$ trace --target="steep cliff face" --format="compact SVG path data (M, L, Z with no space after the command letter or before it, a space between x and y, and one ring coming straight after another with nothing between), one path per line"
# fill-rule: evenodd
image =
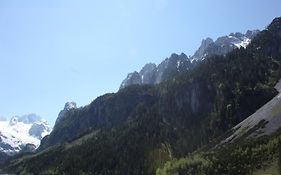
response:
M147 64L143 67L139 73L141 79L141 83L138 84L154 84L157 68L156 64L150 63ZM137 84L139 83L134 83Z
M207 51L211 46L214 42L213 39L209 38L205 38L207 39L203 39L200 46L197 51L196 51L192 57L192 61L196 60L200 60L204 59L207 55L208 51Z
M221 142L220 144L229 144L237 141L242 139L255 139L264 136L268 136L273 134L277 132L281 127L281 81L280 79L278 83L275 87L278 92L278 94L254 113L237 125L232 129L232 134L222 141Z
M207 57L214 55L224 55L236 48L242 48L240 47L246 48L254 37L261 31L258 30L248 30L245 34L239 33L241 32L232 33L227 36L223 36L216 39L218 40L214 41L210 38L205 38L207 39L202 40L201 46L199 48L191 58L192 62L195 61L197 62L203 60Z
M147 79L147 82L154 82L150 79L148 79L148 75L149 77L152 76L153 76L153 72L146 74L146 77L143 76L145 75L140 75L139 73L135 71L136 72L130 73L129 73L127 77L122 83L120 87L121 88L119 89L124 88L130 84L130 85L141 84L142 84L142 79Z
M186 55L182 53L183 54L177 55L178 54L173 54L168 58L167 58L163 61L157 66L155 64L151 63L147 64L142 68L140 72L137 72L129 73L127 77L121 84L120 89L124 88L131 85L150 84L158 84L171 78L179 74L192 68L192 65L190 61Z
M64 109L59 112L61 113L59 113L57 118L55 124L56 125L62 120L64 119L67 113L68 112L72 110L77 109L77 106L75 102L67 102L64 107Z
M227 36L218 37L216 41L214 41L210 38L203 39L200 46L193 56L188 57L183 53L179 55L173 54L168 58L163 61L157 66L152 63L147 64L142 68L140 72L136 71L132 73L129 73L125 80L122 81L120 88L121 89L131 85L142 84L158 84L164 81L166 81L186 71L190 70L195 67L197 63L203 60L208 57L216 55L224 55L236 48L242 48L240 47L246 48L251 41L259 32L257 29L252 31L248 30L245 34L239 33L232 33Z

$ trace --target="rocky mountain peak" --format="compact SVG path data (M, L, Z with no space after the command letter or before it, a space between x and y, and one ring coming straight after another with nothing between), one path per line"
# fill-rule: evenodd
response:
M76 102L67 102L65 105L64 110L68 110L68 111L72 109L76 109L77 107L77 106Z
M156 67L156 64L152 63L149 63L145 64L145 66L141 69L140 73L148 71L152 71L152 70L156 69L157 65Z
M55 125L57 125L57 123L61 121L66 115L67 112L73 110L77 109L77 106L76 102L66 102L63 110L61 110L56 120Z
M134 71L134 72L128 74L125 80L123 80L123 82L121 84L120 89L125 88L128 84L132 85L137 84L141 84L142 81L141 78L140 74L138 72Z
M153 81L155 74L155 72L157 68L156 64L152 63L149 63L147 64L143 67L139 73L141 80L141 84L151 84L153 83L152 79Z
M208 49L210 45L214 43L214 41L210 38L209 37L207 38L202 40L201 44L199 48L195 53L192 58L192 62L194 60L198 60L203 59L205 53L207 49L207 47Z
M42 138L50 133L52 129L49 125L46 120L43 119L39 116L35 114L26 114L28 115L18 116L14 116L9 120L1 120L0 123L0 152L2 152L8 155L13 155L21 151L26 148L26 146L30 145L34 145L36 149L39 145Z
M235 32L237 33L233 33L229 34L229 36L236 37L236 38L240 38L244 37L244 34L243 34L239 32Z
M13 126L14 125L18 123L19 122L21 122L25 124L32 124L36 122L43 122L42 118L38 115L31 113L33 114L28 114L21 116L13 116L10 120L9 125Z
M208 38L204 39L201 43L200 47L199 48L194 54L191 58L191 61L200 61L205 59L206 57L214 55L224 55L236 48L241 48L241 47L245 48L251 41L256 35L260 31L258 30L249 30L244 34L239 32L233 33L228 34L230 35L219 37L214 42L212 39Z
M41 122L43 123L34 123L29 130L29 135L32 136L41 140L45 135L45 133L50 133L51 131L51 129L46 122Z
M201 45L201 46L205 46L205 47L209 45L214 42L212 38L208 37L207 38L202 40Z
M240 32L232 33L226 36L218 37L215 41L208 37L202 40L201 44L197 51L196 51L192 57L187 57L183 52L179 55L175 53L171 54L171 56L162 61L158 66L152 63L146 64L139 72L135 71L127 75L126 79L122 81L120 88L121 89L131 85L138 84L158 84L165 81L181 72L188 70L194 67L196 63L201 61L210 56L217 55L224 55L236 48L246 47L256 35L260 30L249 30L244 34Z
M179 55L175 53L174 52L171 56L167 58L163 61L157 66L157 65L153 63L149 63L144 66L140 71L141 72L134 71L133 73L129 73L126 78L121 84L120 89L124 88L131 85L138 84L157 84L162 82L170 78L170 75L173 75L179 73L179 72L187 70L191 68L191 64L189 59L183 52Z
M248 30L245 35L247 38L252 39L261 31L257 30Z

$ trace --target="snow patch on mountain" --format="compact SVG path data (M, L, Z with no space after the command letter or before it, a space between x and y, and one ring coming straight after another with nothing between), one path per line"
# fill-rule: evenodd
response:
M238 48L242 48L240 47L246 48L248 44L249 45L251 41L252 40L246 37L243 37L242 40L240 40L232 42L232 44L233 44Z
M50 133L52 129L45 120L43 120L38 116L34 114L30 114L21 117L17 116L11 118L10 121L6 120L1 120L0 123L0 152L3 152L9 155L13 155L19 152L23 149L24 149L27 144L31 144L35 146L36 149L40 144L40 141L42 138ZM39 128L33 127L35 126L40 126Z
M219 37L214 41L210 38L203 39L199 48L194 54L191 58L191 62L197 62L205 59L206 57L214 55L224 55L236 48L241 48L241 47L245 48L249 45L251 41L259 32L259 30L248 30L245 34L239 33L241 32L232 33L226 36Z

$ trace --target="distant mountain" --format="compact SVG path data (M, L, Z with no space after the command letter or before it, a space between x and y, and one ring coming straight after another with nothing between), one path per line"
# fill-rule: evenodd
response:
M4 119L0 121L0 152L4 153L8 155L13 155L23 150L33 150L33 151L40 145L40 141L42 138L50 133L52 129L49 125L46 120L44 120L39 116L35 114L30 114L26 115L20 116L15 116L10 119L9 121Z
M218 55L224 55L236 48L240 48L243 47L244 49L259 32L259 30L254 30L252 31L248 30L245 34L239 33L232 33L227 36L219 37L215 42L211 38L207 38L203 40L199 48L192 57L188 57L183 53L179 55L174 53L168 58L167 58L157 66L153 63L148 63L142 68L140 72L136 71L127 75L126 79L122 81L120 88L121 89L128 86L138 84L158 84L191 69L199 62L203 60L207 57Z

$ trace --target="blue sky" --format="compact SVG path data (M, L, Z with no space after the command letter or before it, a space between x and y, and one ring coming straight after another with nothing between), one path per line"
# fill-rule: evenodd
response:
M264 29L274 17L281 16L281 0L262 1L252 0L238 0L234 1L218 0L113 0L109 1L81 0L1 0L0 5L0 115L7 117L35 112L53 124L59 112L67 101L75 101L80 106L87 105L97 97L108 92L116 92L127 73L140 69L145 63L152 62L157 63L174 53L184 53L191 56L199 46L202 39L208 37L214 38L234 32L244 32L249 29Z

